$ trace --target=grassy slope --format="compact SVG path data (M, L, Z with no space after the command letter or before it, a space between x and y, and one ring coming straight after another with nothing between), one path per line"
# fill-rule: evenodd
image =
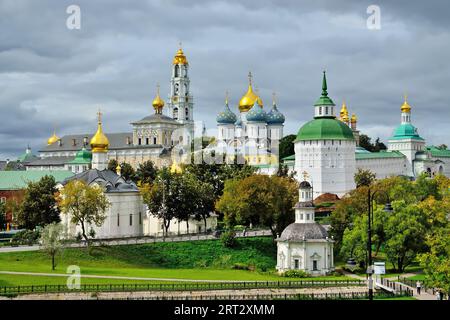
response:
M274 268L276 263L276 247L271 238L267 237L238 239L238 246L234 249L224 248L220 241L213 240L171 243L162 243L94 248L90 255L86 249L66 249L57 260L58 265L54 273L65 273L68 265L80 265L82 274L162 278L224 280L291 280L287 278L282 278L274 274L231 269L237 263L254 265L258 268L263 267ZM44 252L14 252L14 253L0 253L0 270L14 271L51 273L50 259ZM43 277L18 276L4 275L0 274L0 284L6 282L10 285L17 284L30 284L36 282L43 283ZM66 278L52 278L51 283L64 284ZM105 283L104 279L89 279L89 283ZM327 279L344 279L341 277L327 277ZM116 280L114 281L130 283L130 280Z

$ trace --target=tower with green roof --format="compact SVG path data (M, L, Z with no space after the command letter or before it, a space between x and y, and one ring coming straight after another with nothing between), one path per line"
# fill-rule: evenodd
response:
M340 196L355 188L354 175L356 168L355 152L356 142L351 128L340 120L336 119L335 112L335 104L328 95L327 81L325 72L324 70L322 84L322 94L314 105L314 119L303 125L299 130L295 142L295 170L300 179L304 176L309 176L308 180L313 183L314 193L314 198L325 193L331 193Z
M92 156L92 152L91 152L84 147L82 149L77 152L75 157L73 160L66 164L68 170L73 172L74 173L80 173L88 170L91 168Z
M388 151L398 151L404 154L407 158L406 169L407 175L413 177L415 176L413 162L416 157L416 153L424 150L425 146L425 140L420 136L416 127L411 122L411 106L408 104L406 95L405 94L404 101L401 107L401 123L394 131L388 142Z

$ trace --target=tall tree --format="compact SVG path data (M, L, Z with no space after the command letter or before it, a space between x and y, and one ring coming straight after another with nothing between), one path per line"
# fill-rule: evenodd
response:
M58 198L58 205L62 212L69 215L71 223L81 226L82 235L89 247L90 241L88 236L92 234L87 229L87 227L94 225L101 227L106 218L106 211L109 207L110 203L106 197L101 187L96 185L92 186L87 185L84 181L78 180L73 180L66 184L62 190Z
M290 135L285 136L280 140L279 149L279 158L280 160L284 158L289 156L294 155L295 151L294 150L294 140L296 139L296 135L292 134Z
M149 161L144 162L139 164L137 169L136 172L136 179L139 183L143 184L145 183L152 184L156 177L158 172L157 168L153 162L149 160Z
M274 238L281 233L288 224L294 221L293 209L298 197L298 187L296 182L292 179L283 177L262 175L254 175L240 180L235 179L227 182L223 196L219 200L216 204L216 209L225 214L225 220L229 225L238 224L250 224L264 226L270 228Z
M358 168L357 172L355 173L354 178L356 185L357 188L363 186L370 186L375 181L376 175L369 170Z
M25 190L22 204L16 218L18 224L27 229L32 230L39 226L39 228L51 223L60 221L60 212L57 206L55 196L58 192L55 180L53 176L45 176L36 182L28 182L27 187Z
M378 152L382 150L386 150L387 148L385 144L377 137L374 143L371 142L372 139L366 135L365 134L361 134L359 138L359 146L371 152Z
M132 181L136 183L137 183L138 180L137 179L136 172L132 166L129 163L123 162L120 164L121 170L121 174L123 178L127 181Z
M52 223L45 226L42 231L40 238L41 242L41 246L46 253L51 257L52 263L52 270L55 270L56 264L55 258L58 253L62 250L62 243L64 228L60 223Z

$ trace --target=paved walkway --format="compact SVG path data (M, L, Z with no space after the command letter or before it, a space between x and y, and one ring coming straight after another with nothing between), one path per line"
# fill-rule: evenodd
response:
M413 291L413 297L418 300L436 300L436 297L426 292L422 291L420 295L417 294L417 291L415 287L412 287L398 281L398 277L396 275L395 277L391 277L385 278L392 281L398 284L402 284L402 285L407 287ZM344 275L357 279L362 280L366 280L366 277L359 276L359 275L344 271ZM406 274L402 274L402 277L408 278L416 275L419 273L404 273Z
M186 235L162 237L163 236L153 237L148 236L144 237L116 239L103 239L92 242L92 246L111 245L125 245L138 244L162 242L175 242L190 241L213 240L218 238L211 234L186 234ZM0 247L0 253L9 252L37 251L42 248L38 245L31 246L20 246L14 247L8 246ZM271 230L256 230L254 231L247 231L244 236L243 232L237 232L235 237L244 237L267 236L272 236ZM83 243L72 243L65 246L71 248L77 248L87 246Z

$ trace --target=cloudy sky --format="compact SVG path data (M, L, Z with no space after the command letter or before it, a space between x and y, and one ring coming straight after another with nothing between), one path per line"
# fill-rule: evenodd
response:
M161 83L161 95L168 95L172 59L181 40L190 65L191 88L195 101L195 119L204 121L207 128L215 128L215 115L223 107L224 91L229 90L231 103L236 111L239 99L246 91L248 70L254 74L254 81L266 106L270 105L272 92L277 91L279 109L286 115L285 134L294 133L313 116L313 104L320 94L322 70L327 69L329 94L339 108L345 98L349 109L358 115L361 132L386 140L400 119L400 107L405 91L413 108L413 121L429 144L450 144L450 117L448 88L450 83L450 3L446 1L384 1L277 1L273 0L207 1L168 0L128 1L114 0L102 1L0 0L0 159L13 158L22 153L28 143L36 153L56 128L58 136L95 131L97 107L102 106L105 132L131 131L130 123L154 112L150 104L154 96L156 83ZM71 30L66 27L67 7L73 3L81 7L81 30ZM367 29L367 7L374 4L380 7L380 30Z

